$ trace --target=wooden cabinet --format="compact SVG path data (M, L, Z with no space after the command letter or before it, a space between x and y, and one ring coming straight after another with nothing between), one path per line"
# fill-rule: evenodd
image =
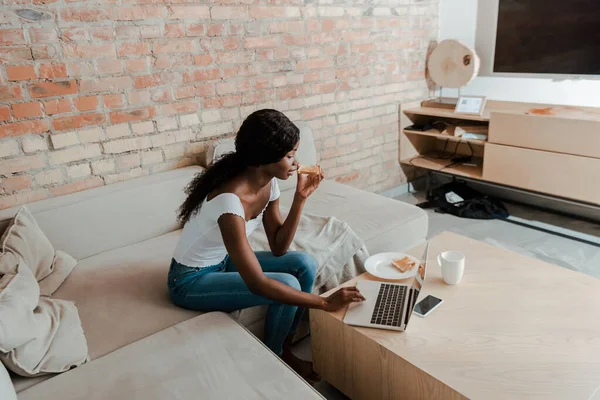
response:
M600 205L600 187L597 183L600 176L600 159L508 146L493 144L486 144L485 151L483 173L483 180L556 196Z
M600 206L600 187L597 183L600 176L600 109L493 101L489 101L482 116L455 114L452 110L422 107L420 102L400 105L399 132L399 162L407 168L416 167L499 184L592 204ZM437 127L446 125L474 125L488 127L488 140L467 140L444 133L437 129L421 131L410 128L414 125L433 125ZM469 157L468 161L461 160L465 156Z

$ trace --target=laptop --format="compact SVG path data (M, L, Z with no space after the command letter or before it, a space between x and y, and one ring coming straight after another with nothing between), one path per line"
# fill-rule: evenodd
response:
M409 284L391 283L361 280L357 283L357 287L366 299L360 303L351 303L344 318L344 323L351 325L392 330L404 331L408 324L414 307L418 300L426 275L429 244L428 242L413 281Z

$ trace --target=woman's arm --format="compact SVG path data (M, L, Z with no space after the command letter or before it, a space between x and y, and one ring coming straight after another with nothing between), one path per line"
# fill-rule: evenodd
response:
M296 232L304 205L309 196L317 189L324 177L322 173L318 176L298 175L298 182L292 205L287 218L283 224L279 209L279 199L269 203L263 219L263 223L272 253L277 256L283 255L287 252Z
M218 222L226 249L231 260L236 267L242 278L252 293L264 297L283 303L308 308L315 308L333 311L338 309L351 302L365 300L355 287L343 288L326 298L297 290L278 281L269 278L264 274L256 257L247 240L244 221L241 217L231 214L224 214L219 218Z
M282 256L287 252L295 234L306 199L295 196L293 202L286 220L282 223L282 218L280 214L279 205L279 199L269 203L263 218L263 223L272 253L276 256Z

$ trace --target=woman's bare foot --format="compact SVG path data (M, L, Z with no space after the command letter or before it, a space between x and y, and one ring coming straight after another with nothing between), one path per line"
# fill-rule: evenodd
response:
M284 350L282 358L291 368L303 378L312 383L320 381L320 376L313 371L313 366L312 362L302 360L296 356L289 350Z

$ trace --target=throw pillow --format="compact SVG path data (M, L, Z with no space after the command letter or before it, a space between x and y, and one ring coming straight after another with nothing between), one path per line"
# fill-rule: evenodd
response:
M0 262L6 253L12 253L24 261L33 272L38 282L52 272L53 259L55 254L53 246L41 230L35 220L26 207L22 207L12 221L0 240L1 245L0 254Z
M50 296L62 283L76 265L77 261L66 253L54 250L53 246L41 230L34 218L24 205L19 211L0 239L0 264L5 263L4 259L8 254L12 254L25 263L32 271L36 279L40 284L41 295Z
M8 372L2 363L0 363L0 399L5 400L17 400L16 393Z

